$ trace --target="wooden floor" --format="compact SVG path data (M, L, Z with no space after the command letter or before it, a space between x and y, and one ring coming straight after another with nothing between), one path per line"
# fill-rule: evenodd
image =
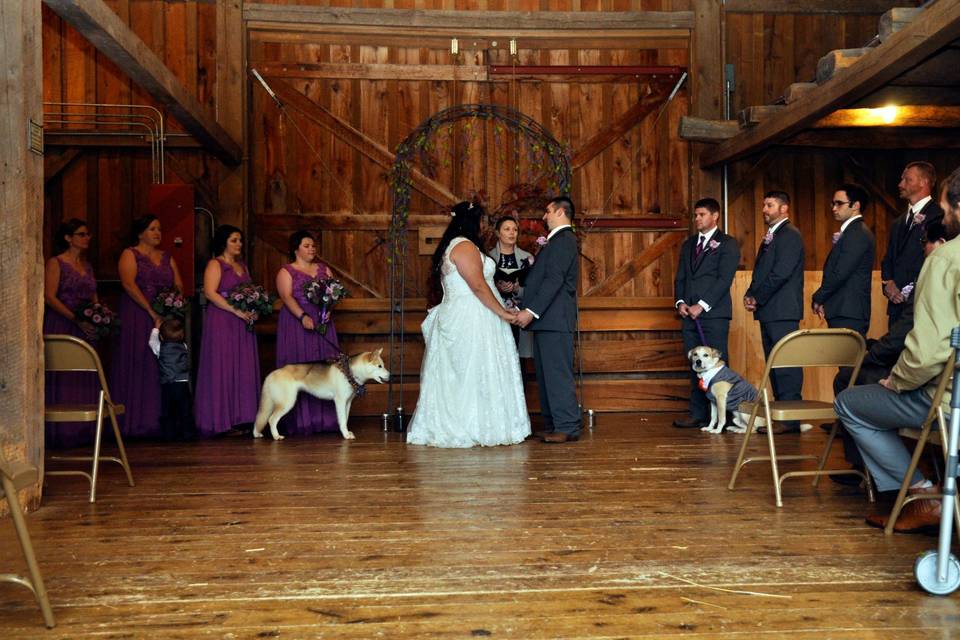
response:
M461 451L406 447L395 434L384 435L373 421L357 423L358 441L347 443L334 436L276 442L231 438L195 444L135 444L130 447L138 487L126 487L117 468L107 468L96 506L86 503L82 483L70 478L51 478L43 508L27 517L59 625L47 632L27 589L0 583L0 638L379 638L632 638L678 636L702 638L948 638L960 634L960 596L939 599L920 592L911 575L915 554L936 544L932 537L899 535L889 539L862 523L870 509L862 495L827 481L818 493L801 479L787 481L784 509L774 509L768 466L747 470L737 492L725 488L740 436L713 436L670 428L668 415L598 415L596 429L580 442L556 447L531 441L517 446ZM24 570L10 521L0 522L0 571ZM784 451L819 447L824 434L816 430L800 436L783 436Z

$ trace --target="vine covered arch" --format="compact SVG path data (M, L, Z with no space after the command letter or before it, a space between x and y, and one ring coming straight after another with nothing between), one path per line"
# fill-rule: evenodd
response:
M406 259L408 248L407 235L412 193L415 187L415 173L420 173L431 179L436 178L440 168L461 160L456 154L469 155L472 141L479 137L492 140L495 157L474 158L478 161L494 163L501 170L505 168L511 172L512 180L496 204L489 202L484 188L474 190L470 196L483 201L492 217L505 213L541 210L546 201L559 195L569 195L572 175L569 148L557 140L542 124L511 107L491 104L465 104L444 109L422 122L399 144L389 176L392 200L392 212L388 236L389 247L390 339L390 369L400 373L391 379L387 402L387 413L397 410L398 425L403 422L403 357ZM468 199L464 193L455 199Z

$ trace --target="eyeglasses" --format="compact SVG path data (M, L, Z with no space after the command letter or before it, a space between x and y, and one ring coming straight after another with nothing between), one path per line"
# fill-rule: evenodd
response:
M78 232L71 235L79 237L89 237L92 235L88 232Z
M845 205L849 205L852 203L849 201L845 201L833 200L832 203L833 206L837 207Z

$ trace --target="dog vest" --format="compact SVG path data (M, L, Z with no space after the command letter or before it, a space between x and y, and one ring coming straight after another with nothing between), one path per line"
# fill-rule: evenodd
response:
M715 383L721 381L730 383L732 386L727 396L726 405L728 409L732 410L739 406L742 402L755 402L759 394L755 388L737 373L728 367L724 366L710 378L705 391L707 397L711 402L715 403L716 399L710 390Z

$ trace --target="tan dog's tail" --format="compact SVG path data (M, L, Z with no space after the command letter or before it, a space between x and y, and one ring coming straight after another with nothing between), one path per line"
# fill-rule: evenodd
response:
M263 385L260 402L254 425L254 434L261 433L266 425L270 416L273 412L274 404L270 386L269 376Z

